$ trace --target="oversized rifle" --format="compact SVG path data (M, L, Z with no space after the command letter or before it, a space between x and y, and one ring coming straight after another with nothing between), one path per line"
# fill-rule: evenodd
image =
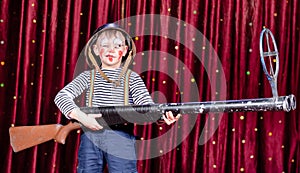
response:
M260 43L260 52L263 69L271 85L273 96L272 98L263 98L219 101L197 102L175 103L170 103L146 105L111 106L107 107L82 107L81 110L87 114L102 114L102 118L97 118L98 123L107 128L112 125L128 123L139 123L137 124L151 123L155 122L161 118L162 114L168 111L184 114L205 114L211 112L223 112L227 113L240 112L278 111L288 111L296 109L296 99L294 95L282 96L278 96L277 89L277 78L279 67L279 63L278 52L274 38L270 30L264 29L261 34ZM17 152L53 139L59 143L64 144L67 136L71 131L83 127L77 122L71 122L66 125L56 124L48 125L26 126L12 127L9 129L10 137L10 142L14 152ZM262 42L264 34L266 36L268 52L264 52ZM268 72L264 58L269 56L270 64L270 73ZM276 70L274 73L271 57L276 56ZM270 51L269 40L269 36L271 36L274 46L274 51Z

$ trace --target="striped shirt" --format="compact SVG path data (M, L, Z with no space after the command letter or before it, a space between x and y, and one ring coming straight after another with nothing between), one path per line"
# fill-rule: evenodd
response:
M91 71L85 71L80 74L72 81L59 91L54 100L55 103L62 113L68 118L68 114L74 109L78 107L73 100L84 92L86 92L86 96L85 103L88 107L88 98L90 90L91 82ZM121 85L117 87L113 84L105 80L100 74L101 73L96 72L94 84L94 92L92 102L92 107L107 106L111 106L124 105L124 75L121 81ZM142 79L137 73L132 71L129 78L129 104L141 105L148 104L153 104L153 101ZM117 80L122 69L122 68L112 70L110 69L102 69L109 79L113 80Z

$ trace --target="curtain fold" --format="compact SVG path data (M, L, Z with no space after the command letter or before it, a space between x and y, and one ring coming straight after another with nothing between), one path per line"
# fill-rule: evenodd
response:
M272 97L271 87L261 67L259 47L260 32L265 28L269 28L274 35L279 53L278 95L294 94L299 99L300 73L300 31L300 4L297 0L283 1L266 1L258 0L246 1L220 0L216 1L202 0L190 1L184 0L166 1L108 0L99 1L93 0L39 0L23 1L1 0L0 15L0 141L1 146L0 157L0 172L76 172L78 147L80 142L81 130L71 132L64 145L50 141L14 154L10 145L8 130L12 126L56 124L67 124L68 120L62 115L53 102L55 94L77 75L82 62L81 51L94 31L100 26L109 22L119 22L133 36L137 49L137 55L131 68L140 73L155 102L161 103L240 99ZM170 126L153 124L135 125L134 133L144 140L139 140L137 147L139 156L138 167L139 172L272 172L300 173L300 137L299 100L297 110L289 112L254 112L216 113L196 115L184 115L179 122ZM155 153L156 157L150 157Z

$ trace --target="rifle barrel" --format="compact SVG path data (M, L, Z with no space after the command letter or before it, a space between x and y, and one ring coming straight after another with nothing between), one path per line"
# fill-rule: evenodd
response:
M102 117L96 120L101 124L105 126L128 123L152 123L156 121L161 118L162 114L167 111L171 111L176 113L187 114L204 114L212 112L216 113L221 112L227 113L240 112L249 112L272 111L284 111L288 112L296 108L296 100L294 95L290 95L288 96L283 96L272 98L259 98L253 99L231 100L219 101L197 102L175 103L169 103L146 105L136 105L116 106L94 107L82 107L81 110L87 114L97 114L101 113Z

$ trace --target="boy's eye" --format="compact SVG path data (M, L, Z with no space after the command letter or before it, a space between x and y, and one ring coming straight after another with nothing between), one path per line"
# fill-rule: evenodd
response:
M122 44L114 44L114 48L116 48L117 49L122 47Z
M102 44L101 47L108 48L110 46L107 44Z
M113 44L112 46L114 47L112 48L119 49L124 45L120 44ZM101 47L106 48L110 48L110 45L108 44L101 44Z

